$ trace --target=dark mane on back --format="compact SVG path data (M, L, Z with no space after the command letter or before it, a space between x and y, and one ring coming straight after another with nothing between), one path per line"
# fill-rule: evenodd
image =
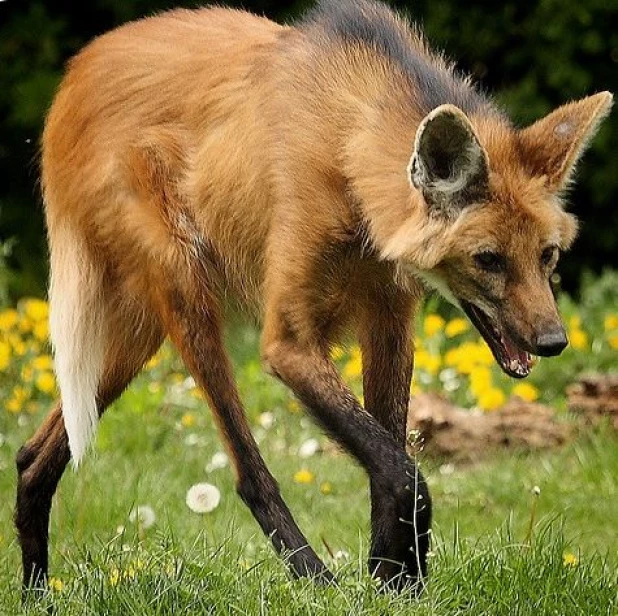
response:
M329 39L350 44L365 45L398 66L414 86L422 110L428 112L441 104L452 103L468 114L483 111L497 112L490 100L478 91L438 55L427 50L422 35L384 4L370 0L320 0L316 6L308 13L304 21L306 25L319 27Z

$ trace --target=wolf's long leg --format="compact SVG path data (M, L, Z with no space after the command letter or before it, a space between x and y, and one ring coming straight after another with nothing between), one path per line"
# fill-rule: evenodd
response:
M366 304L359 330L363 362L363 388L365 409L390 433L402 450L406 444L406 427L413 363L413 313L418 297L394 287L384 288ZM384 579L395 579L396 583L405 582L404 577L396 577L405 571L415 570L410 560L427 551L429 539L426 534L412 536L412 526L403 527L391 500L382 498L380 486L371 480L371 499L372 543L369 566L374 575ZM420 567L422 576L426 575L425 559L419 558L415 566ZM422 499L417 501L417 507L422 508L425 504ZM410 545L416 547L411 553Z
M374 523L384 523L384 528L373 528L374 542L373 553L385 558L392 557L396 564L379 572L382 577L398 586L410 581L415 582L424 574L426 567L427 540L431 517L431 506L428 489L422 476L400 442L373 417L364 410L354 395L342 381L335 367L323 350L301 344L271 321L266 331L263 343L264 358L272 371L291 388L318 422L361 463L369 475L372 488L372 501L381 513ZM385 543L376 545L375 537ZM394 546L389 543L397 538Z
M207 273L203 273L189 292L170 288L162 294L159 304L164 306L162 318L171 339L178 348L187 367L205 393L234 465L237 476L237 491L252 512L265 534L270 537L277 552L285 555L294 573L299 576L315 576L328 581L333 577L309 545L294 520L280 493L276 481L268 470L250 430L233 377L233 370L224 348L218 302L207 287L206 279Z
M48 568L48 530L52 498L70 458L69 446L59 401L36 433L19 451L16 461L18 473L17 498L15 516L15 522L22 551L23 579L24 588L44 586ZM141 312L136 317L140 327L134 327L135 321L125 313L124 320L120 318L120 313L112 310L108 313L116 316L108 330L103 374L96 398L99 416L123 391L144 364L160 346L162 338L156 322L147 322Z

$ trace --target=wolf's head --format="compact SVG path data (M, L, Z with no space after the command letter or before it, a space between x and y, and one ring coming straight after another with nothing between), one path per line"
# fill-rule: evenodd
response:
M611 94L604 92L564 106L524 130L516 130L492 117L469 117L453 105L441 105L424 118L417 131L413 154L408 168L411 185L422 195L425 207L420 233L408 234L404 225L384 251L462 307L488 344L502 369L511 376L526 377L531 370L532 354L544 356L558 355L567 345L567 338L558 313L549 281L562 251L569 248L578 230L575 218L562 209L561 196L571 179L575 164L613 102Z

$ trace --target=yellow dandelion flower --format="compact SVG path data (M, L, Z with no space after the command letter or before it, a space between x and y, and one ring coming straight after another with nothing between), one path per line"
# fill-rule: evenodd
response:
M492 353L488 345L483 341L482 341L476 345L477 349L475 358L477 362L483 365L487 366L491 366L494 362L494 358Z
M420 349L415 352L414 358L415 368L425 370L434 376L439 371L441 364L441 360L440 356L429 353L423 349Z
M110 572L109 579L109 584L113 587L117 585L120 580L121 576L120 570L116 568L115 568Z
M200 400L204 400L206 399L202 390L198 387L193 387L190 392L193 397Z
M18 413L22 410L22 405L19 400L14 397L10 397L5 404L5 409L12 413Z
M24 405L28 398L28 391L22 386L19 385L13 388L12 394L8 401L6 402L5 406L8 411L14 413L19 413L23 409Z
M604 327L605 331L609 331L618 330L618 314L610 314L605 317L604 322ZM1 313L0 316L1 318ZM0 328L1 330L1 325Z
M53 591L57 592L61 592L64 588L64 584L62 580L58 578L54 577L50 577L48 580L48 585Z
M445 365L450 366L456 366L459 360L459 348L452 348L454 349L449 349L446 353L444 357L444 361Z
M355 379L360 377L362 373L362 359L360 350L358 346L352 348L350 355L350 359L345 365L343 369L343 377L347 379Z
M423 324L423 328L425 336L431 337L442 331L445 325L445 320L438 315L430 314L425 319Z
M32 320L25 316L19 320L18 324L18 328L20 332L26 334L31 332L34 324Z
M130 580L135 579L136 575L136 570L134 566L133 565L129 565L123 575L124 578Z
M583 350L587 348L589 342L588 335L583 330L579 329L573 329L569 331L569 340L572 347L577 350Z
M441 360L440 356L431 354L428 358L426 368L429 373L433 375L437 374L441 366Z
M565 552L563 556L563 563L565 567L573 567L577 566L579 561L576 555L570 552Z
M445 327L445 333L448 338L452 338L457 336L469 330L468 322L462 318L456 318L449 321Z
M474 343L476 342L465 342L457 347L449 350L445 355L444 361L445 365L455 367L460 373L467 374L471 373L479 366L491 366L493 363L493 357L491 351L484 342Z
M6 370L10 364L11 357L12 353L10 344L4 341L0 340L0 371Z
M51 372L43 372L36 378L35 385L40 391L44 393L51 394L55 392L56 384L54 376Z
M161 362L161 353L157 352L147 361L145 365L145 369L149 370L154 368L158 366Z
M308 484L313 483L315 478L314 474L310 471L306 469L301 469L294 474L293 478L296 483L304 484Z
M290 399L287 404L287 407L289 411L293 413L297 413L301 411L301 408L299 402L295 399Z
M7 309L0 312L0 331L8 331L14 327L18 323L19 319L18 312L14 309Z
M21 372L21 377L22 381L29 382L31 382L33 378L34 374L34 368L33 370L32 364L27 364L22 367Z
M618 349L618 334L616 335L610 336L608 339L609 346L613 349Z
M53 361L51 355L42 355L37 357L32 360L32 367L37 370L42 371L48 371L52 370L53 366Z
M34 324L32 331L33 335L38 341L43 342L47 341L49 337L49 328L48 321L44 320L45 321L40 321Z
M506 398L505 394L499 389L495 388L491 388L478 397L478 406L482 409L487 411L496 410L505 404Z
M333 346L330 352L330 356L333 361L337 361L342 359L344 357L345 353L343 347L339 345L334 345L336 346Z
M23 306L25 315L31 320L36 322L48 319L48 305L45 301L33 298L31 298L24 301Z
M484 366L477 366L469 373L470 383L470 388L474 396L478 398L488 391L492 389L492 377L491 370Z
M10 343L12 348L15 355L19 356L23 356L27 351L27 347L23 340L17 335L10 335L8 338L9 343Z
M511 393L516 396L527 402L531 402L539 398L539 390L533 385L529 383L519 383L513 387Z
M333 485L328 481L324 481L320 486L320 491L323 495L327 495L332 494L333 490Z
M581 329L582 321L581 317L579 315L575 315L571 317L570 318L568 322L569 326L570 329Z
M188 428L194 426L196 422L196 418L194 414L192 413L186 412L188 413L184 413L181 419L181 423L183 427Z

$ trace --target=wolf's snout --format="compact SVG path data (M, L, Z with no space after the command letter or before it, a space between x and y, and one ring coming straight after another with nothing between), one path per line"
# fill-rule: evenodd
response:
M547 330L538 335L536 339L536 354L542 356L555 356L560 354L568 344L568 340L565 332L563 326L559 326L555 328Z

